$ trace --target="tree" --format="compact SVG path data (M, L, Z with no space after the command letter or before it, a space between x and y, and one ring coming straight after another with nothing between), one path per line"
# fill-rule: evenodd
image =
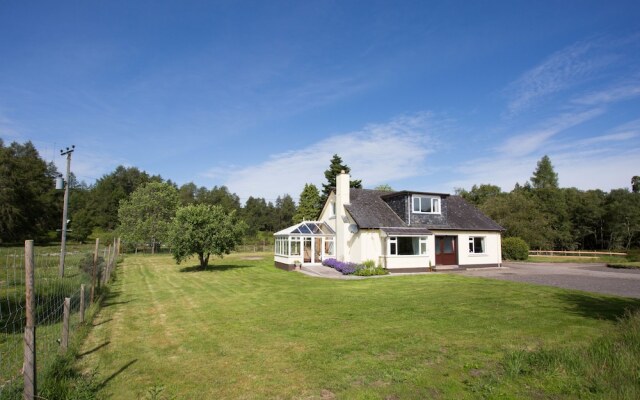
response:
M549 157L546 154L542 159L538 161L536 170L534 172L531 178L531 182L534 189L545 189L549 188L554 189L558 189L558 176L554 169Z
M350 172L350 168L345 164L344 165L341 157L336 154L334 154L332 159L331 159L329 168L324 172L325 178L327 179L327 183L322 185L323 189L322 194L320 200L320 204L324 205L325 202L331 192L336 186L336 176L341 173L341 171L348 173ZM350 188L362 188L361 180L350 180Z
M640 176L633 176L631 180L632 190L633 193L640 193Z
M388 184L380 184L374 188L374 190L383 191L392 192L394 191L392 187Z
M469 192L464 189L456 189L456 194L460 196L469 202L477 206L481 206L490 198L498 196L502 194L501 188L499 186L488 184L482 184L478 186L474 184Z
M40 156L38 152L31 142L21 144L14 142L5 147L3 142L0 138L0 241L18 242L27 239L40 239L48 230L53 229L61 219L62 199L59 193L55 192L53 181L57 173L54 165L46 163Z
M178 264L193 254L197 254L201 268L206 268L211 254L221 257L232 252L241 241L246 227L245 223L237 219L235 211L227 212L221 205L197 204L179 208L171 226L170 233L171 250L174 258Z
M317 219L321 210L320 196L318 189L314 184L306 184L301 194L298 207L293 219L295 223L301 222L307 220L309 221Z
M546 249L553 245L553 231L548 221L547 217L540 209L535 199L528 195L522 190L499 196L489 198L480 208L486 215L490 217L506 229L505 237L519 237L526 241L532 249Z
M130 167L118 166L115 171L100 178L96 182L91 191L87 205L88 210L90 210L94 225L107 229L114 229L118 221L118 211L121 200L125 199L139 187L151 182L163 182L161 176L151 176L135 167Z
M120 224L119 230L122 237L125 241L136 243L144 242L151 243L153 253L157 243L167 242L169 235L169 229L171 221L175 214L179 203L179 195L177 190L173 185L166 183L152 182L135 190L128 199L122 200L118 212Z
M293 224L293 219L296 212L296 206L294 201L290 195L286 194L282 196L278 196L275 203L275 220L273 223L274 227L274 231L278 231L287 227Z

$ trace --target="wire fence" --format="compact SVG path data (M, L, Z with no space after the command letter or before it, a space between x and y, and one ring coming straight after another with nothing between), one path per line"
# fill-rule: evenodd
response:
M32 250L16 248L0 249L0 399L15 398L16 393L27 392L29 372L33 375L33 396L37 392L36 385L53 365L57 355L65 352L69 343L73 341L80 325L84 320L84 314L107 281L115 265L116 246L99 248L97 244L94 250L66 252L63 277L60 272L60 253L49 248ZM34 342L29 344L29 323L34 324ZM27 354L33 350L33 365L28 360ZM33 261L29 260L32 253Z

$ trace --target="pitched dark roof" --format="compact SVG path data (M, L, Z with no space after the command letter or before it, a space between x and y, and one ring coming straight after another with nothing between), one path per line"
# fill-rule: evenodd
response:
M386 227L407 227L404 222L389 206L380 196L390 193L386 191L382 191L362 189L352 189L350 191L350 204L344 206L360 228L364 229Z
M445 209L445 225L435 225L427 226L431 229L473 230L501 231L505 229L459 196L454 195L442 200L447 202Z
M396 236L400 236L405 235L409 236L420 235L432 235L433 233L429 229L422 227L384 227L380 229L389 235Z
M399 192L391 193L387 191L381 191L362 189L350 189L350 196L351 204L344 206L361 229L373 229L386 227L401 228L417 228L455 230L473 230L500 231L504 229L494 221L459 196L448 196L442 195L442 218L439 218L440 223L430 223L420 224L412 223L410 227L400 218L382 198L396 197L392 194L404 195L414 193L426 193L424 192Z

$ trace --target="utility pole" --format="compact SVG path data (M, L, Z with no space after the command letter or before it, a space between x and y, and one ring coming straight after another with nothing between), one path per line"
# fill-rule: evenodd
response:
M59 275L61 279L64 275L66 249L67 220L68 211L69 189L70 169L71 159L71 155L74 151L76 145L72 145L71 148L67 147L66 150L60 150L60 155L62 156L66 155L67 157L66 173L64 198L62 225L61 248L60 258Z

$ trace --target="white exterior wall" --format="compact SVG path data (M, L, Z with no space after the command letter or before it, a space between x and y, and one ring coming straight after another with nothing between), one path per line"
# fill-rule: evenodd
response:
M365 229L367 230L360 230L352 239L353 243L352 250L350 254L351 259L349 260L352 262L360 263L367 260L374 260L377 265L380 261L380 255L384 254L383 249L384 240L380 235L380 230Z
M501 251L501 233L493 231L433 231L434 235L440 235L457 236L457 243L458 265L462 266L467 265L498 264L502 264ZM469 237L484 237L485 252L482 254L475 254L469 253ZM434 240L431 244L430 254L433 254L433 260L435 260L435 255Z

